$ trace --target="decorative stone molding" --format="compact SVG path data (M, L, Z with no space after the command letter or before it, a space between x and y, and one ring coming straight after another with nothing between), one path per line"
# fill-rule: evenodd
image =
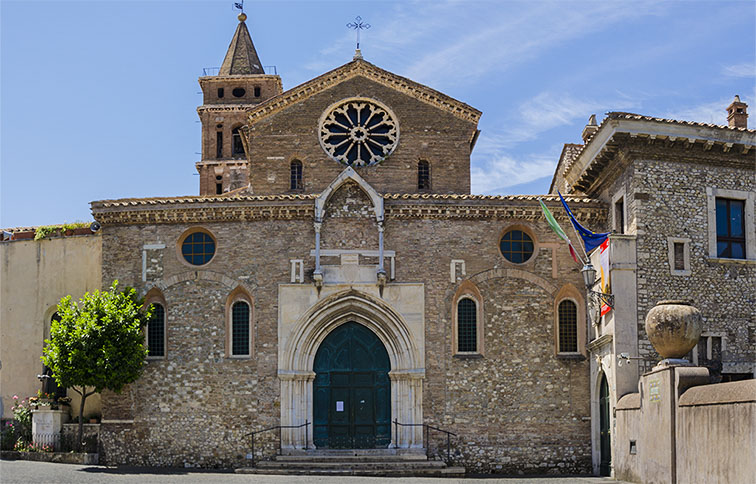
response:
M540 277L530 272L517 269L496 268L481 272L471 277L469 280L476 284L479 284L485 281L496 278L505 278L509 279L514 278L524 279L538 286L553 297L557 290L555 285Z
M187 281L193 281L204 280L217 282L232 290L238 287L243 288L246 292L251 294L250 289L245 285L223 274L211 271L203 270L189 271L180 273L147 285L143 290L146 294L151 288L156 287L162 291L164 291L168 288L179 283Z
M281 384L281 425L298 425L307 421L313 422L313 363L320 344L334 328L351 321L361 324L374 332L386 348L390 361L392 419L396 418L403 423L422 423L422 381L425 376L423 343L416 341L408 324L400 314L379 298L354 290L346 290L323 298L302 315L292 329L279 336L281 343L279 349L278 374ZM392 437L392 445L397 445L401 448L423 447L421 427L407 427ZM303 434L291 431L282 433L282 448L304 448ZM310 433L308 445L313 446L313 437Z
M317 94L338 84L358 76L361 76L438 108L466 121L477 124L482 113L468 105L411 80L391 73L375 66L363 60L356 60L351 62L302 84L251 109L248 116L250 123L255 123L264 118L281 111L292 104L303 101Z

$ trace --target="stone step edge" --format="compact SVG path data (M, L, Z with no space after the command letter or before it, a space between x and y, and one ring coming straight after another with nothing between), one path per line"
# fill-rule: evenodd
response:
M397 477L432 476L460 477L465 475L465 469L462 467L449 467L447 468L419 469L409 470L395 470L391 471L387 470L378 471L364 470L339 470L335 469L323 470L312 470L298 469L294 470L274 469L242 468L235 469L235 472L241 474L294 475L330 475L353 476L374 476Z
M443 468L447 466L441 461L400 461L378 462L290 462L262 461L257 464L257 468L262 468L297 469L301 468L308 469L352 469L383 468L387 469L418 468Z

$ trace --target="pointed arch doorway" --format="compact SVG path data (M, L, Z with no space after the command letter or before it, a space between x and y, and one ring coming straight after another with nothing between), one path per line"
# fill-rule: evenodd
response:
M329 333L319 346L315 356L313 368L315 375L313 390L314 445L319 448L386 448L391 441L391 383L389 378L390 362L387 350L376 334L366 327L352 320L339 326Z

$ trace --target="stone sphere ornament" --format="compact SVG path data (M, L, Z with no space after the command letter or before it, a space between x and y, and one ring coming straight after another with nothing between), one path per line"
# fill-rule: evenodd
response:
M702 319L700 311L689 302L678 300L666 300L660 302L648 312L645 323L645 329L650 342L662 358L666 359L670 358L679 359L684 357L697 343L702 332Z

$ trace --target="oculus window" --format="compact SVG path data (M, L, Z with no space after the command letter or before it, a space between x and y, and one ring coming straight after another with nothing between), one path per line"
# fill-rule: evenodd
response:
M510 230L503 235L500 241L500 250L503 256L509 261L515 263L523 263L527 261L532 257L534 250L534 243L532 238L528 234L521 230Z
M336 161L349 166L359 166L374 165L380 162L391 154L397 146L399 133L398 124L392 113L384 106L375 101L366 99L352 99L338 103L327 110L321 118L319 128L319 138L322 147L329 156Z
M195 231L186 236L182 242L181 247L181 253L184 259L190 264L198 266L206 264L214 257L216 247L214 239L207 233L203 231Z

